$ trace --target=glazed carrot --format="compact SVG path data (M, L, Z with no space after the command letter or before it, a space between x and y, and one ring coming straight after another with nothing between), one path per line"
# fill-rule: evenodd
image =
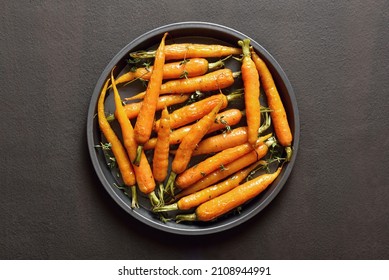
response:
M166 106L170 106L182 103L188 100L190 96L190 95L186 94L188 95L164 95L159 97L158 102L156 108L157 111L161 110ZM142 100L141 102L126 104L124 107L126 114L129 119L133 119L137 117L139 113L140 109L142 105Z
M166 60L176 60L192 58L199 57L207 58L214 57L220 57L232 55L238 55L242 53L241 49L233 47L226 46L214 44L202 44L184 43L179 44L174 44L166 45L165 50L166 56ZM155 56L156 53L155 49L151 51L139 51L130 53L130 56L134 58L150 58Z
M216 154L207 158L199 163L190 168L187 169L183 172L177 176L175 184L179 189L183 189L187 188L191 186L202 178L216 170L225 168L225 165L229 164L237 159L253 150L253 146L249 143L245 143L235 147L229 148L219 152Z
M258 137L258 132L260 125L260 99L259 101L260 94L260 90L259 75L255 65L251 58L250 47L250 39L246 39L238 42L242 47L243 54L241 70L242 74L242 78L244 86L245 96L245 105L246 115L248 130L248 142L252 145L256 145Z
M152 164L153 168L153 174L156 181L159 185L159 189L161 197L160 196L160 201L163 201L163 183L167 176L168 171L169 159L169 148L170 122L169 113L166 106L162 112L161 121L161 125L158 134L156 146L154 152Z
M247 126L242 126L231 130L229 133L220 134L214 135L216 136L209 137L201 141L197 146L195 150L192 155L194 156L198 155L209 154L222 151L229 148L237 146L243 144L247 142Z
M240 110L236 109L230 109L217 114L215 121L212 125L210 129L208 130L207 134L220 130L225 129L229 130L229 127L238 124L242 118L243 114ZM188 134L192 126L191 124L187 126L181 127L173 131L170 135L170 144L173 145L180 144L184 136ZM152 138L147 142L145 144L143 149L148 150L155 148L157 138Z
M103 134L108 142L111 143L111 149L116 160L124 184L131 189L132 193L132 201L131 208L137 208L139 207L137 199L136 190L136 180L133 168L129 159L126 151L121 142L110 125L106 118L105 113L105 108L104 103L108 85L109 80L107 80L100 94L98 101L98 121L100 129Z
M118 92L112 70L111 73L111 79L112 87L114 94L114 99L118 117L118 121L120 125L122 134L123 142L128 154L131 161L134 161L137 155L137 144L134 137L134 133L132 125L130 121L127 117L122 104L122 101ZM139 162L139 166L133 165L134 170L137 184L141 192L148 195L152 205L159 205L159 200L154 192L155 188L155 181L152 172L151 168L145 155L143 151L141 153L141 157Z
M135 124L134 131L135 139L138 144L137 156L134 163L135 165L139 165L141 151L142 151L144 143L146 143L149 139L153 129L154 118L156 110L162 82L163 78L163 66L165 62L164 45L165 47L165 39L168 33L165 33L158 48L155 59L153 71L152 71L149 83L148 82L146 93Z
M203 75L209 71L212 71L221 68L225 63L221 60L211 63L210 63L204 58L194 58L181 61L166 63L163 67L163 80L176 79L184 77L193 77ZM117 85L130 82L131 81L137 79L149 80L153 69L153 65L149 67L144 67L136 68L135 71L130 71L125 73L116 79Z
M167 188L171 190L172 194L174 190L174 181L177 175L183 172L187 167L190 161L192 153L196 146L201 140L207 132L214 122L217 114L222 104L221 98L219 104L213 108L213 110L202 118L192 126L188 134L184 136L178 148L174 158L172 162L172 170L167 183Z
M241 73L239 72L233 72L227 68L222 69L218 70L205 74L205 75L188 78L184 78L180 79L167 81L167 82L162 84L160 88L160 94L183 94L192 93L196 91L209 91L222 89L230 86L234 83L234 79ZM142 92L134 96L125 99L130 100L140 99L144 98L146 92Z
M262 192L277 178L283 167L279 167L276 171L270 174L266 173L242 184L223 194L200 205L196 210L194 214L185 214L176 216L176 222L187 221L211 221L222 215L227 213L257 196Z
M251 55L254 62L258 71L263 87L267 99L268 105L271 110L270 114L272 119L273 125L274 130L276 134L278 142L283 146L288 148L286 153L288 154L287 158L290 159L291 153L291 146L293 138L290 127L288 121L285 109L274 81L272 76L267 66L263 60L259 57L253 49L251 49Z
M203 189L222 180L240 170L254 163L264 157L267 153L269 149L268 147L274 143L274 139L270 138L269 140L264 143L262 141L255 149L255 150L241 157L221 168L209 174L198 181L188 188L185 189L178 193L175 197L177 199Z
M180 108L174 111L170 115L170 124L171 130L193 122L199 119L210 112L214 107L220 103L220 100L222 100L221 110L227 107L230 101L240 98L243 94L236 94L234 93L227 95L220 93L201 100ZM155 122L154 128L157 132L159 128L159 120Z
M231 190L239 185L246 177L250 175L252 171L260 165L266 165L266 161L260 161L242 170L237 172L229 178L219 183L184 197L179 200L175 203L152 209L156 212L170 211L177 210L188 210L198 206L203 203Z

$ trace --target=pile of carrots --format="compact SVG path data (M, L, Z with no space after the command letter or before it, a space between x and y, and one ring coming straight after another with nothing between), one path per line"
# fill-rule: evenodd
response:
M126 67L116 78L113 68L102 89L98 102L97 115L103 142L109 143L111 158L116 162L121 188L131 197L133 209L139 207L138 198L146 196L149 205L142 205L163 219L172 219L177 222L188 221L212 221L230 213L264 191L279 175L284 165L291 157L293 140L285 109L272 76L266 64L250 45L250 39L239 40L236 46L228 46L205 44L164 44L169 33L164 33L156 50L129 53L129 63L145 62L143 67ZM125 96L121 91L130 88L133 83L145 83L145 91ZM112 116L108 116L105 107L106 96L112 93L115 106ZM234 72L223 63L231 58L241 68Z

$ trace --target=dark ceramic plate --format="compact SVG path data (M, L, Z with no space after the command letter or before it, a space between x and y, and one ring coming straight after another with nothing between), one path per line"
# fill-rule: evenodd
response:
M95 87L90 103L87 122L87 138L89 151L94 168L102 184L114 201L133 217L154 228L172 233L190 235L199 235L220 232L237 226L251 218L262 210L275 198L286 182L292 170L296 157L299 139L299 116L295 96L291 85L286 75L278 63L263 47L248 36L228 27L206 22L181 22L160 27L146 33L132 41L115 56L103 71ZM249 38L255 50L267 64L273 76L285 107L294 138L293 146L294 152L290 161L286 164L277 179L261 194L244 205L239 213L232 213L212 222L181 223L177 224L173 221L162 222L160 218L150 210L149 200L141 196L139 200L141 207L137 209L131 209L131 200L116 186L121 184L115 171L108 167L105 155L100 148L95 147L104 141L99 128L97 118L97 103L100 92L106 79L110 74L111 69L115 66L117 73L125 71L128 67L127 63L130 52L148 49L155 49L165 32L170 32L166 44L183 42L198 43L218 43L226 45L238 46L236 41ZM142 86L138 83L139 88L134 84L120 92L123 97L130 96L143 90ZM114 107L111 94L106 98L106 111L113 113ZM236 60L230 59L227 66L235 71L240 69ZM236 103L237 107L242 106Z

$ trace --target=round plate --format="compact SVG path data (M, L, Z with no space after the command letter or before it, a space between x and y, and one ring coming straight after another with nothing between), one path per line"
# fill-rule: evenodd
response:
M248 36L230 28L216 24L203 22L181 22L160 27L146 33L132 41L119 52L110 62L102 73L96 85L90 102L87 120L87 137L88 147L94 168L102 184L114 201L133 217L154 228L168 232L179 234L194 235L208 234L223 231L239 225L256 215L272 201L283 187L293 167L296 157L299 139L299 118L296 100L292 87L286 75L278 63L263 47ZM170 34L165 44L181 42L198 43L217 43L239 47L236 41L249 38L251 45L260 57L264 60L272 74L286 110L294 139L293 146L293 154L291 160L285 164L281 173L275 181L261 194L244 205L239 213L231 214L212 222L178 223L171 221L163 222L157 215L150 211L148 201L140 199L141 208L131 209L131 200L117 187L118 181L117 177L108 166L105 156L101 149L95 147L102 142L102 136L98 124L97 115L97 104L98 98L105 81L110 74L111 69L116 65L117 74L126 67L130 52L156 48L165 32ZM111 114L114 109L107 98L106 105L106 111L111 108ZM125 92L126 96L140 92L134 90L130 92Z

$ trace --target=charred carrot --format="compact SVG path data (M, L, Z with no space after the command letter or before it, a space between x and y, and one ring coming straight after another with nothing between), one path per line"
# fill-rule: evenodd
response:
M240 72L233 72L227 68L214 71L201 76L180 79L167 81L167 82L162 84L160 88L160 94L185 94L192 93L196 91L210 91L222 89L226 88L230 86L234 83L236 77L240 75ZM142 92L134 96L125 99L128 100L132 100L141 99L145 97L146 92Z
M184 171L189 163L193 152L196 146L201 140L215 121L215 118L222 104L222 100L220 100L219 104L213 108L213 110L202 118L192 126L188 134L184 136L178 148L174 158L172 162L172 170L167 183L167 187L173 195L174 191L174 183L176 176Z
M160 201L163 201L163 193L164 189L163 187L163 183L167 176L168 171L169 159L169 150L170 142L169 144L170 126L170 120L169 113L166 106L162 112L160 130L159 128L156 146L154 152L152 165L153 167L153 174L155 179L159 186Z
M124 184L131 189L132 195L132 201L131 208L137 208L139 207L137 199L136 186L136 180L133 168L129 159L126 151L121 142L110 125L106 118L105 113L105 107L104 103L108 85L109 80L107 80L100 94L98 101L98 120L100 129L108 142L111 143L111 149L116 160Z
M170 106L182 103L188 100L190 96L191 95L165 95L159 97L156 109L157 111L161 110L166 106ZM140 109L142 105L142 101L140 102L127 104L124 106L126 114L129 119L133 119L137 117L139 113Z
M262 193L278 176L283 168L279 167L276 171L270 174L263 174L240 185L225 193L198 206L194 214L184 214L176 216L176 222L187 221L209 221L213 220L243 204Z
M182 61L167 63L163 66L163 80L178 79L184 77L192 77L199 76L203 75L209 71L212 71L221 68L224 64L223 60L216 61L211 63L204 58L194 58L190 59L186 59ZM135 71L130 71L125 73L116 79L117 85L129 82L139 78L145 80L149 80L154 67L152 66L148 67L144 67L136 68Z
M228 131L232 128L229 127L238 124L241 120L243 116L243 112L237 109L230 109L217 114L214 122L211 127L208 131L207 134L220 130L224 129ZM170 136L170 145L180 144L184 136L188 134L192 126L191 124L187 126L181 127L173 131ZM144 148L145 150L149 150L155 148L157 138L150 138L149 141L145 143Z
M248 176L259 166L266 165L266 161L260 161L244 169L237 172L229 178L219 183L184 197L179 200L175 203L156 208L154 208L154 212L172 211L177 210L188 210L198 206L203 203L231 190L236 187Z
M259 101L260 94L260 90L259 75L255 65L251 57L250 48L250 39L246 39L238 42L240 46L242 46L243 55L241 68L243 84L244 84L245 98L245 105L246 115L248 130L248 142L252 145L256 145L258 137L258 132L260 125L260 99Z
M273 125L274 130L278 141L282 146L286 147L287 155L287 160L289 160L291 156L291 146L293 138L290 127L288 121L285 109L282 102L281 98L274 81L272 75L264 61L261 59L253 49L251 49L251 55L254 62L258 71L268 103L268 105L271 110L270 114L272 119Z
M220 100L222 100L222 104L220 110L226 108L231 101L239 98L243 95L238 93L233 93L226 95L220 93L201 100L186 106L180 108L174 111L170 115L170 128L174 129L193 122L199 119L210 112L214 107L220 103ZM159 119L155 124L155 130L158 131L159 127Z
M268 147L274 143L274 139L270 138L265 143L261 142L255 149L255 150L239 158L223 167L218 169L204 177L200 180L195 183L191 186L185 189L178 193L175 197L177 199L203 189L222 180L240 170L254 163L264 157L267 153L269 149Z
M127 117L123 107L121 98L117 89L112 69L111 74L111 79L112 87L114 94L114 98L118 119L121 129L123 141L124 146L131 161L134 161L137 155L137 144L135 140L134 133L132 125L130 121ZM139 165L140 166L133 165L134 170L137 183L139 189L143 193L148 195L152 205L159 205L160 202L155 193L155 182L150 165L143 151L142 150Z
M165 52L164 54L165 39L168 33L165 33L158 48L155 58L153 71L152 71L144 99L137 118L134 129L134 133L136 142L138 143L137 156L134 163L135 165L139 165L140 157L143 146L149 139L153 129L154 118L156 110L162 82L163 78L163 66L165 62Z
M174 44L166 45L165 50L166 56L166 60L176 60L192 58L199 57L207 58L214 57L222 57L232 55L238 55L242 53L242 50L238 48L228 46L213 44L202 44L184 43L179 44ZM130 53L130 56L134 58L153 58L156 54L156 50L150 51L139 51Z

